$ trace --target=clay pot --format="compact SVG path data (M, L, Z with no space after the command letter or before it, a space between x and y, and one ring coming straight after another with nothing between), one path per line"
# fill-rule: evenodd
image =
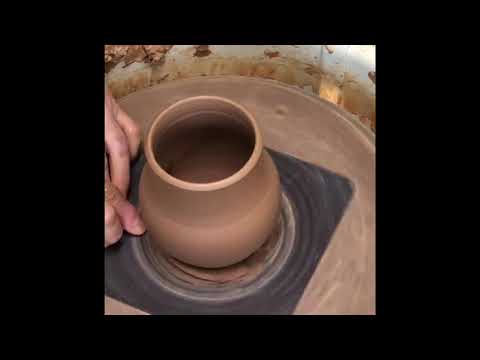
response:
M270 156L263 147L262 137L258 126L252 115L241 106L227 99L211 96L199 96L182 100L165 109L153 122L146 135L144 150L147 161L140 180L140 202L141 212L151 239L164 252L183 262L200 267L215 268L227 266L243 260L254 252L265 242L278 220L280 203L280 189L278 172Z

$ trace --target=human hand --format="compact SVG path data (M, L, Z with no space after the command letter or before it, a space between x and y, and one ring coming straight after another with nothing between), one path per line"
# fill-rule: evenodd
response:
M105 144L106 148L105 157L105 247L117 242L120 238L124 230L135 235L140 235L145 232L145 227L135 207L130 203L126 199L130 178L130 160L136 156L140 142L140 132L138 128L131 118L121 109L109 91L108 90L105 99Z

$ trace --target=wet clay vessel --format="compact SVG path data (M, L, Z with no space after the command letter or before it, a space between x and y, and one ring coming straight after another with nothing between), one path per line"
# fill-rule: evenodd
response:
M278 174L270 155L266 152L258 125L252 115L239 104L224 98L212 96L197 96L178 101L161 112L151 125L145 137L144 150L147 161L142 173L139 190L140 209L150 238L154 244L169 255L183 262L200 267L211 268L225 267L241 261L257 250L267 239L277 222L280 210L280 187Z

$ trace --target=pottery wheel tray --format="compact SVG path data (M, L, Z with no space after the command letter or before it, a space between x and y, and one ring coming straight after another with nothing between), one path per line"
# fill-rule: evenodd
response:
M238 282L236 288L228 289L223 293L236 293L238 296L196 296L194 286L191 294L182 295L182 286L178 285L177 292L168 279L164 279L164 284L148 273L153 273L154 269L145 271L148 261L144 256L141 244L143 238L125 234L118 244L107 249L105 258L106 294L151 314L291 314L305 289L340 219L352 196L353 188L349 180L325 169L302 161L291 156L270 150L271 155L279 172L283 195L287 198L293 209L293 228L294 238L291 244L282 244L290 247L284 263L270 275L268 281L263 280L264 274L259 274L252 282L250 291L242 289L249 286ZM138 200L138 185L141 172L146 159L142 156L132 168L132 189L129 200L137 206ZM158 278L163 275L157 273Z
M141 90L120 99L119 104L146 131L150 122L167 106L186 97L202 95L222 96L244 105L258 121L263 136L265 146L270 153L280 175L282 194L281 217L277 230L260 250L237 267L216 273L189 268L153 253L147 234L137 237L125 233L119 242L105 250L105 295L151 314L371 314L375 312L375 139L347 112L317 97L274 81L234 76L221 76L178 80ZM141 154L132 167L129 200L138 206L138 182L146 159Z

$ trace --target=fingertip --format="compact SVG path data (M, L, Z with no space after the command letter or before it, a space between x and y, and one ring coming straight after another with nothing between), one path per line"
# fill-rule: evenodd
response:
M125 198L121 198L115 205L115 207L120 217L120 220L124 229L128 232L134 235L142 235L145 231L145 226L136 208L129 202Z
M106 203L105 206L105 225L108 226L113 226L115 222L116 218L116 214L114 208L110 205Z
M119 228L112 229L112 231L107 232L105 236L105 242L104 246L107 247L114 244L120 240L123 234L123 230L121 227L117 227Z
M131 227L130 232L135 235L142 235L146 230L145 226L142 220L141 220L139 216L137 219Z
M140 127L123 109L119 108L118 121L124 132L128 140L130 149L130 153L132 161L137 155L139 148L141 142L142 132Z

